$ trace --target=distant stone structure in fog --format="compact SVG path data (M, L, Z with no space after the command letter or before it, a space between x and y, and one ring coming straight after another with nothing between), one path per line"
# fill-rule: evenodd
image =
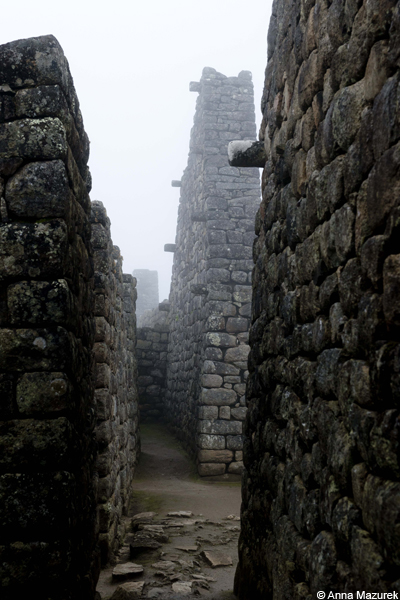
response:
M158 306L159 302L158 272L154 270L142 269L135 269L132 274L137 279L137 293L136 314L138 321L145 311L152 310Z

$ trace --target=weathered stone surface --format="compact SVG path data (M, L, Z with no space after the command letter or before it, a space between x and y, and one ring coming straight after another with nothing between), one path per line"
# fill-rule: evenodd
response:
M112 573L112 577L117 580L131 578L143 574L144 569L142 565L139 565L135 563L127 562L129 563L123 563L118 565L113 569Z
M71 385L66 374L59 372L37 372L35 373L26 373L18 380L16 392L16 397L19 413L27 415L33 415L36 413L49 413L62 411L68 409L71 401L72 392Z
M382 592L397 589L398 539L393 515L398 514L399 456L398 426L399 386L397 351L399 327L399 137L399 9L396 0L311 2L289 3L277 0L270 23L268 62L262 104L263 119L260 131L267 155L262 181L263 195L255 226L252 316L244 436L228 436L226 447L244 454L242 526L234 591L240 599L289 598L356 595L357 590L373 588ZM230 408L231 419L240 419L239 406ZM228 472L238 468L240 457L228 466ZM226 349L225 359L238 350L240 346Z
M259 178L257 168L235 168L228 163L228 143L233 141L235 147L254 146L251 155L259 157L265 153L263 142L254 142L256 134L253 107L253 88L250 74L227 78L213 69L206 68L195 87L199 94L191 137L188 165L181 179L176 245L171 286L169 322L170 327L167 360L167 384L164 413L170 427L196 459L201 474L225 473L225 464L236 460L233 451L225 452L220 462L216 454L212 458L205 451L226 451L227 435L241 435L242 412L234 419L229 407L244 406L244 386L247 368L247 345L250 320L253 221L259 202Z
M2 224L0 228L0 276L2 280L8 277L31 277L54 278L62 274L67 247L67 228L64 221L55 219L51 221L40 223L18 223Z
M136 365L133 357L135 329L133 278L122 276L120 255L110 241L107 219L93 208L93 247L91 241L90 174L87 165L89 145L66 57L54 36L42 36L0 46L1 123L0 128L0 276L2 281L0 345L1 445L0 512L2 580L5 598L38 596L68 598L94 598L101 554L108 557L108 547L115 549L123 532L122 511L126 508L136 457L137 398L134 380ZM101 365L96 375L94 359ZM94 382L102 386L94 394Z
M233 390L221 388L215 388L213 389L203 389L201 395L200 402L205 405L213 406L217 406L234 405L237 401L237 393Z
M10 214L18 218L25 217L45 218L66 217L69 199L69 189L65 166L61 160L29 163L23 167L12 177L7 181L5 197Z
M202 554L207 562L212 568L228 566L232 566L232 558L228 555L219 554L214 552L207 551L203 551Z
M201 463L210 463L214 462L219 463L229 463L232 461L233 455L232 451L228 450L200 450L198 454L198 458Z
M111 596L112 600L130 600L134 598L139 598L143 591L144 585L144 581L140 582L129 582L119 585L115 591Z

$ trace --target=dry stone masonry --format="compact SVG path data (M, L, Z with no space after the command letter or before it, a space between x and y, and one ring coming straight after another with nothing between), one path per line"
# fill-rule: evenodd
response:
M163 420L164 416L166 385L167 359L169 332L168 310L169 306L165 300L160 306L142 315L137 333L138 390L140 402L139 406L141 422Z
M135 306L136 294L136 279L122 272L122 259L118 246L113 246L110 233L110 221L102 203L96 200L92 203L91 222L94 267L95 317L95 338L94 351L96 363L95 398L97 409L97 420L96 435L98 447L96 466L98 478L99 543L103 565L112 560L123 541L126 531L122 516L127 514L134 471L140 448L138 436L138 419L137 370L135 354L136 338Z
M191 90L199 93L191 136L188 163L180 182L180 201L175 244L167 244L166 250L174 252L170 300L166 408L165 413L171 428L197 460L199 474L203 476L217 476L240 473L242 468L242 426L245 415L245 382L247 374L248 335L251 293L252 247L254 236L254 217L260 201L259 169L241 169L228 166L227 143L233 139L254 140L256 132L251 74L244 70L236 77L227 77L211 68L204 68L200 82L191 83Z
M135 296L133 280L122 275L120 254L111 247L104 209L98 204L93 207L91 227L90 176L87 166L89 146L67 61L57 40L52 36L21 40L0 46L0 273L2 283L0 294L0 566L1 596L5 600L32 596L55 600L86 600L93 597L100 566L99 515L104 547L114 550L120 514L126 504L135 456L137 409L134 380ZM109 266L116 267L111 276ZM93 259L91 236L95 250Z
M400 6L393 0L275 1L268 35L269 53L262 107L264 117L260 133L268 159L263 172L263 200L256 221L255 263L247 397L248 412L245 429L242 525L235 590L242 600L315 599L317 592L400 592L400 472L399 459L400 343Z

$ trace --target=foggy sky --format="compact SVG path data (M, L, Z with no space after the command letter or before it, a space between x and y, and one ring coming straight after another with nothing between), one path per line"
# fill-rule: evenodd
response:
M257 124L259 128L261 117L259 108L267 59L266 39L272 2L268 0L189 0L115 1L110 3L87 0L60 2L56 0L20 0L17 4L9 2L2 5L2 26L0 44L23 38L52 34L59 40L69 62L91 147L89 164L93 179L91 199L103 201L111 221L113 242L120 247L124 260L124 272L130 273L137 268L155 269L159 271L160 299L168 297L173 254L163 252L164 243L174 243L175 237L179 189L170 186L171 179L180 179L186 166L197 93L189 93L189 81L199 81L203 67L212 67L228 76L235 76L242 70L253 71Z

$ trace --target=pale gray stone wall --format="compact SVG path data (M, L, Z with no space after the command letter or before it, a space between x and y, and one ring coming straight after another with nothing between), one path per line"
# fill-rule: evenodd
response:
M247 375L248 334L251 296L252 248L254 236L254 217L260 201L259 169L241 169L228 166L227 143L234 139L255 139L256 134L252 80L249 71L243 71L236 77L227 77L211 68L204 68L200 82L191 83L191 90L199 93L191 136L188 163L181 180L179 209L170 298L166 409L165 414L171 428L197 460L199 473L203 476L219 476L240 474L242 467L242 426L245 415L245 382Z

